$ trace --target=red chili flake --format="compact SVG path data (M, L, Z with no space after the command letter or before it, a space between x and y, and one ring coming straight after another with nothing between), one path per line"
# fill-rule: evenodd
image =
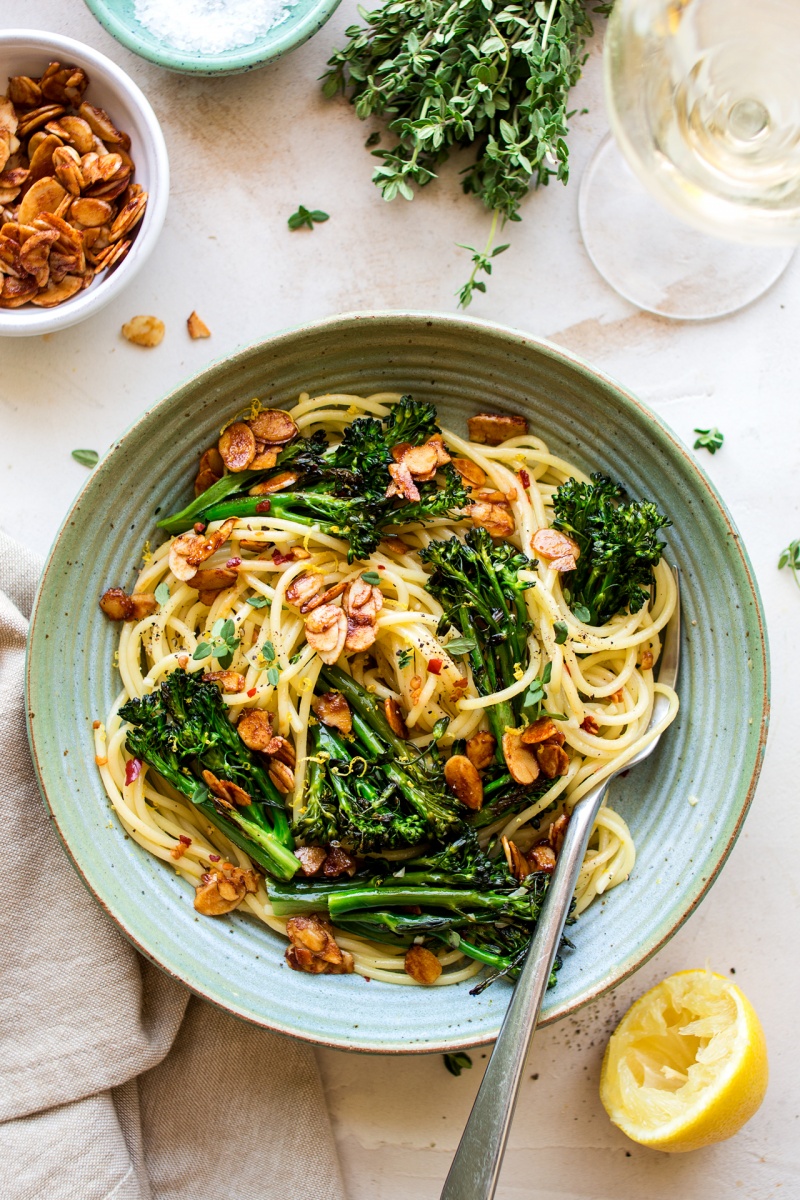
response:
M196 522L193 527L195 532L198 534L204 533L206 526L203 522Z
M530 476L527 470L521 469L519 472L519 477L522 484L525 488L530 488Z
M99 729L102 723L98 720L94 720L92 724L92 728L95 730Z
M246 693L249 698L253 698L257 693L257 689L255 687L250 689Z
M129 787L139 777L142 767L142 762L136 758L126 761L125 776L125 782Z
M272 560L275 565L278 566L284 565L285 563L294 561L294 557L293 554L283 555L277 548L272 551Z
M380 571L385 571L386 567L383 565L379 564L377 568L379 572Z
M210 861L214 862L218 862L220 861L220 857L219 855L210 853L208 857Z
M240 557L234 556L226 561L225 566L230 569L235 569L240 565L242 561Z
M257 504L255 510L257 514L265 513L269 512L271 507L271 503L269 499L264 499Z
M427 666L428 672L438 676L441 672L443 664L443 660L439 658L433 658L428 661Z
M179 835L179 841L182 845L191 846L192 840L189 836L185 835Z

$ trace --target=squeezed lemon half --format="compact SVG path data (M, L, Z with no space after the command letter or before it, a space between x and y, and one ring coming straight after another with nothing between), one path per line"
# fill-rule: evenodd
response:
M601 1071L600 1098L613 1123L637 1143L667 1152L684 1152L719 1142L734 1135L755 1113L764 1099L768 1081L767 1051L763 1030L754 1009L738 987L722 976L706 970L690 970L671 975L636 1001L623 1017L608 1043Z

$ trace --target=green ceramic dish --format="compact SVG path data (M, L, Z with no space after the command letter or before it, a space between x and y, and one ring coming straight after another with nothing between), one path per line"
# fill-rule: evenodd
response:
M338 6L340 0L290 0L291 6L287 17L262 36L246 45L219 53L186 52L178 49L151 32L136 17L134 0L85 0L88 8L107 31L132 52L169 70L200 75L225 75L243 73L278 59L309 39L324 25Z
M125 838L110 810L93 762L91 720L104 716L120 685L112 662L118 629L101 616L96 602L106 586L131 584L145 540L157 537L153 510L172 511L189 497L198 452L216 438L221 423L255 396L286 407L300 392L402 390L436 401L444 423L463 431L466 416L485 407L522 412L554 449L587 469L607 469L637 496L653 496L675 521L668 533L668 557L681 567L685 641L680 679L681 713L650 760L613 785L613 802L632 826L639 856L632 878L583 915L570 934L575 944L544 1007L546 1023L573 1011L634 971L672 935L705 895L735 841L755 788L766 740L768 664L762 609L747 557L725 507L688 451L659 419L618 385L561 349L497 326L456 317L382 313L338 317L270 338L211 366L143 414L94 471L64 522L45 569L32 618L27 684L31 745L42 789L70 855L87 885L129 938L150 958L202 996L255 1023L337 1047L384 1052L440 1051L491 1041L497 1034L510 992L502 982L473 999L465 986L413 990L350 977L304 976L283 967L284 942L247 916L196 921L190 888L165 866Z

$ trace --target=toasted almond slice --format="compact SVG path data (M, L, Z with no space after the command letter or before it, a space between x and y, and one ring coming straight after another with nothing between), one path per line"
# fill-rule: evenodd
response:
M487 730L476 732L466 743L466 753L469 760L478 771L487 769L494 760L497 744L495 737Z
M121 332L126 339L134 344L148 348L156 347L162 342L165 334L165 324L159 318L149 315L137 315L122 326Z
M558 728L552 719L547 716L542 716L525 728L521 734L521 742L526 745L532 745L545 742L559 734Z
M38 232L33 236L27 239L20 248L18 261L21 269L36 278L37 287L43 288L47 286L49 274L48 261L52 244L58 236L56 232L51 230L47 232Z
M242 422L234 422L223 431L218 443L218 449L224 463L228 470L235 473L246 470L253 461L256 453L255 439L251 430L248 425Z
M112 620L119 621L127 620L130 609L130 598L122 588L110 588L103 594L99 602L100 607L104 614Z
M33 79L27 76L14 76L9 79L8 100L16 106L26 108L33 108L41 103L42 92L39 84Z
M292 743L282 736L276 735L271 738L264 752L271 758L285 764L293 769L296 765L296 752Z
M187 327L190 337L194 340L208 338L211 336L209 328L207 326L194 310L187 319Z
M57 104L45 105L29 111L22 116L16 131L19 138L24 139L31 133L43 126L48 122L64 114L66 110L63 105Z
M303 846L295 849L294 854L300 863L302 875L307 878L317 875L321 869L327 855L326 848L318 846Z
M318 574L304 571L296 576L290 583L286 590L286 598L288 602L299 607L303 610L303 606L319 594L323 588L323 578Z
M18 127L18 119L16 114L14 105L10 99L4 96L0 96L0 133L6 134L9 138L17 133Z
M507 538L514 532L515 526L513 515L506 504L492 503L480 501L471 505L468 512L475 528L484 528L494 537Z
M270 446L286 444L298 435L298 428L290 414L284 410L274 409L266 409L249 419L248 423L256 439Z
M237 581L238 575L236 570L223 567L200 569L187 581L190 587L198 591L209 592L216 592L229 588Z
M10 205L14 203L19 195L21 189L19 186L5 187L0 187L0 209Z
M429 476L431 472L435 472L438 461L437 451L435 447L427 443L420 446L412 447L405 451L400 461L406 466L414 478L420 478L424 476Z
M88 78L82 69L71 66L63 66L59 63L55 62L49 65L39 81L42 95L45 99L63 104L75 105L79 103L83 93L88 85Z
M255 751L265 752L273 737L271 717L266 711L259 709L252 709L243 713L236 727L240 737L248 748Z
M402 462L389 464L388 468L392 481L386 492L387 497L397 495L408 500L416 502L420 500L420 494L409 469L403 460Z
M27 302L36 300L38 288L35 277L25 275L22 279L11 276L6 276L2 295L0 299L0 307L7 308L17 308Z
M352 731L352 714L346 698L339 692L326 692L316 698L311 707L320 722L326 725L337 729L347 737Z
M547 832L547 842L556 854L560 853L568 825L570 820L570 814L566 812L562 812L551 825Z
M59 136L64 137L77 150L78 154L82 156L91 152L93 144L93 136L91 128L83 118L72 115L66 115L57 122L61 132Z
M67 193L59 181L51 176L46 176L35 181L25 195L20 205L18 216L18 221L22 224L31 224L42 213L52 213L58 206Z
M83 102L78 109L79 116L85 120L95 135L107 144L124 144L124 135L120 133L113 124L107 112L102 109Z
M347 630L345 644L347 649L354 653L362 652L368 649L375 643L377 636L377 630L374 621L367 619L355 619L350 616L347 620Z
M5 189L12 189L19 188L28 179L30 172L28 168L20 166L16 166L8 169L0 173L0 188Z
M447 785L464 806L474 811L480 810L483 803L483 785L478 771L469 758L463 755L453 755L446 762L444 768L444 774Z
M476 464L472 460L461 457L456 457L452 459L452 465L459 475L473 488L481 488L485 483L487 478L485 472Z
M280 472L280 473L268 480L258 484L249 490L249 495L266 495L284 490L294 485L300 477L299 473L291 471Z
M512 778L521 785L531 784L539 777L540 769L536 756L527 747L522 744L520 734L517 730L504 733L502 740L503 755Z
M404 968L406 973L418 983L431 986L438 979L442 972L442 966L438 959L431 951L420 945L414 944L407 951L404 960Z
M526 856L530 872L542 872L550 874L555 870L556 862L556 855L552 847L546 843L542 842L535 845L529 850Z
M535 747L536 758L543 774L549 779L566 775L569 768L569 758L566 752L557 744L550 742L546 742Z
M74 200L71 207L71 217L82 225L91 228L99 227L109 222L113 214L112 204L100 199L83 197Z
M507 496L504 492L491 488L483 488L473 492L474 500L477 502L494 503L504 505L508 504Z
M170 569L178 580L186 583L193 578L198 567L227 541L236 525L236 518L229 518L215 531L204 538L191 533L182 534L175 538L170 547L168 560Z
M505 415L485 413L480 413L468 420L469 437L471 441L496 447L511 438L525 435L528 431L528 424L526 418L516 415Z
M210 770L203 770L202 776L210 791L219 799L231 806L246 807L252 803L252 799L248 793L234 782L217 778Z
M551 563L565 557L571 557L574 561L580 556L580 549L576 541L559 531L551 528L541 528L534 535L531 541L531 545L535 554Z
M110 202L118 197L126 190L127 184L127 177L123 176L113 178L107 182L100 181L87 189L85 194L92 198L99 198L104 199Z
M268 448L257 453L249 468L255 470L266 470L271 469L276 465L279 452L279 448Z
M142 193L126 203L119 212L112 223L109 238L112 243L118 241L132 230L142 218L148 201L148 193Z
M295 781L293 769L285 763L275 758L271 759L268 773L270 778L279 792L283 795L287 795L293 790Z
M64 188L73 196L79 196L83 186L83 178L80 165L80 157L72 146L60 146L54 150L52 158L55 175Z
M324 591L320 596L313 597L302 604L300 608L301 613L305 614L320 606L329 604L329 602L337 598L344 592L347 585L343 582L337 582Z
M316 609L307 616L305 630L307 643L315 650L326 665L333 665L339 657L344 647L348 629L348 623L346 615L342 609L329 603Z
M221 671L208 672L204 673L202 677L203 681L210 682L215 682L219 684L224 692L231 693L239 693L243 691L245 687L245 678L240 673L229 670L219 670Z
M359 611L367 611L375 614L383 608L383 595L379 587L366 582L361 577L347 584L343 601L343 606L347 615L354 615Z
M512 875L518 882L522 882L530 872L530 868L526 859L514 842L505 837L501 837L501 842L509 870Z
M392 697L387 697L384 701L384 711L390 727L396 736L405 740L408 739L409 733L401 708L396 699Z
M31 301L35 306L48 308L53 307L69 299L83 288L83 280L80 276L72 275L66 275L59 284L51 283Z
M109 269L121 260L128 252L132 244L131 240L125 240L119 242L114 245L107 248L95 264L93 270L94 275L98 274L104 270Z

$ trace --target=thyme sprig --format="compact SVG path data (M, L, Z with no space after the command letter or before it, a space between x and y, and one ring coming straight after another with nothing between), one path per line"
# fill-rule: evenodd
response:
M552 177L565 184L569 174L567 138L569 91L579 79L592 26L583 0L524 0L520 3L503 3L498 0L391 0L382 8L360 13L365 24L347 28L348 43L330 58L323 88L325 95L348 94L359 118L384 117L396 144L372 151L378 162L372 178L387 201L399 195L411 201L415 190L435 179L437 167L457 148L474 148L474 161L462 171L464 192L476 195L493 214L492 242L498 221L519 221L519 206L531 186L547 185ZM463 307L487 284L475 276L492 272L490 259L503 250L478 252L471 247L474 267L469 281L458 293Z

